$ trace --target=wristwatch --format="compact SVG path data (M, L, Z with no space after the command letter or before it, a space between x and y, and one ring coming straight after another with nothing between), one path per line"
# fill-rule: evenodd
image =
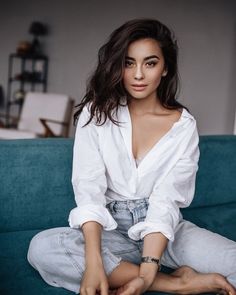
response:
M158 268L157 271L160 271L161 269L161 260L158 258L153 257L149 256L146 256L141 258L141 263L153 263L157 264Z

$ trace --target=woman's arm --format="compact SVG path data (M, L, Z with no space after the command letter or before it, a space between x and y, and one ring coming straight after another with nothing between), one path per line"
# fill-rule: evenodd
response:
M96 291L100 291L102 295L108 295L108 283L102 259L101 250L101 236L102 228L106 230L114 229L117 224L106 207L106 201L105 194L107 187L104 162L100 154L99 143L99 138L97 129L93 122L83 127L88 120L90 114L86 106L82 112L78 121L74 144L72 182L77 207L71 210L69 217L69 223L72 228L81 228L83 232L85 243L85 271L80 286L80 293L83 295L95 295Z
M144 237L144 243L142 257L147 257L149 256L160 260L163 253L167 245L168 241L168 239L161 233L150 233ZM142 263L141 262L139 275L143 278L145 282L145 287L144 285L145 291L150 285L151 287L152 281L153 282L159 267L158 264L154 263Z
M77 207L71 210L69 217L69 223L72 228L80 228L85 223L89 221L93 221L101 224L105 230L110 230L115 229L117 225L115 221L106 206L106 200L105 193L107 189L106 170L100 151L98 129L103 127L98 127L92 122L83 128L83 125L89 120L89 111L85 106L79 118L76 130L73 153L72 183Z
M101 237L102 227L99 223L91 221L93 222L87 222L83 224L82 229L84 235L85 243L85 271L80 286L80 291L81 295L95 295L99 290L101 293L101 295L108 295L108 281L105 272L102 259L101 252Z

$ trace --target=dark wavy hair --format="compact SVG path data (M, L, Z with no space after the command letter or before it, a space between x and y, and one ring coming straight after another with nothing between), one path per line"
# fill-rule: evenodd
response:
M123 84L123 74L125 66L125 58L127 54L128 46L134 41L146 38L151 38L157 41L163 53L167 75L163 77L157 90L157 94L160 101L163 106L168 109L187 108L177 101L176 98L179 85L179 81L177 64L178 50L177 43L173 33L165 25L158 21L153 19L135 19L125 23L113 32L107 42L99 49L98 56L98 63L96 69L89 79L85 95L80 103L76 106L77 110L74 115L74 122L75 124L84 106L89 104L90 118L85 125L89 124L94 117L97 125L103 125L108 118L115 124L119 125L119 123L114 117L114 112L116 113L119 106L124 105L124 100L126 105L129 101L129 96Z

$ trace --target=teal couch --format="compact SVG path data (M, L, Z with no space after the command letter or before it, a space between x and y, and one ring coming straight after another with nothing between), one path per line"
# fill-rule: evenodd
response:
M75 205L71 182L71 171L73 139L36 139L32 140L0 141L0 295L7 295L59 295L74 294L66 290L49 286L44 282L36 271L28 264L26 257L29 243L32 237L41 230L54 227L69 226L67 221L69 212ZM184 217L201 226L226 236L236 241L236 136L201 136L200 141L200 148L201 154L197 179L195 198L190 208L183 210Z

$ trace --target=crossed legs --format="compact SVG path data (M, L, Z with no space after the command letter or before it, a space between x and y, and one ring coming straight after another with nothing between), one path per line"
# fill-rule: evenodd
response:
M158 273L155 280L149 290L162 291L171 293L190 294L196 294L206 292L219 292L224 290L233 295L236 294L232 285L236 287L236 243L221 236L200 228L188 222L184 221L180 224L176 234L175 242L169 242L168 246L163 256L163 264L170 267L177 269L170 275ZM51 285L65 288L78 294L84 269L84 243L82 231L68 228L56 228L39 233L31 242L28 254L28 259L32 266L39 271L44 280ZM140 252L135 245L116 231L104 232L102 241L103 243L102 248L105 270L108 275L110 288L118 288L120 291L125 289L128 294L135 294L135 290L139 288L143 280L137 279L139 267Z

